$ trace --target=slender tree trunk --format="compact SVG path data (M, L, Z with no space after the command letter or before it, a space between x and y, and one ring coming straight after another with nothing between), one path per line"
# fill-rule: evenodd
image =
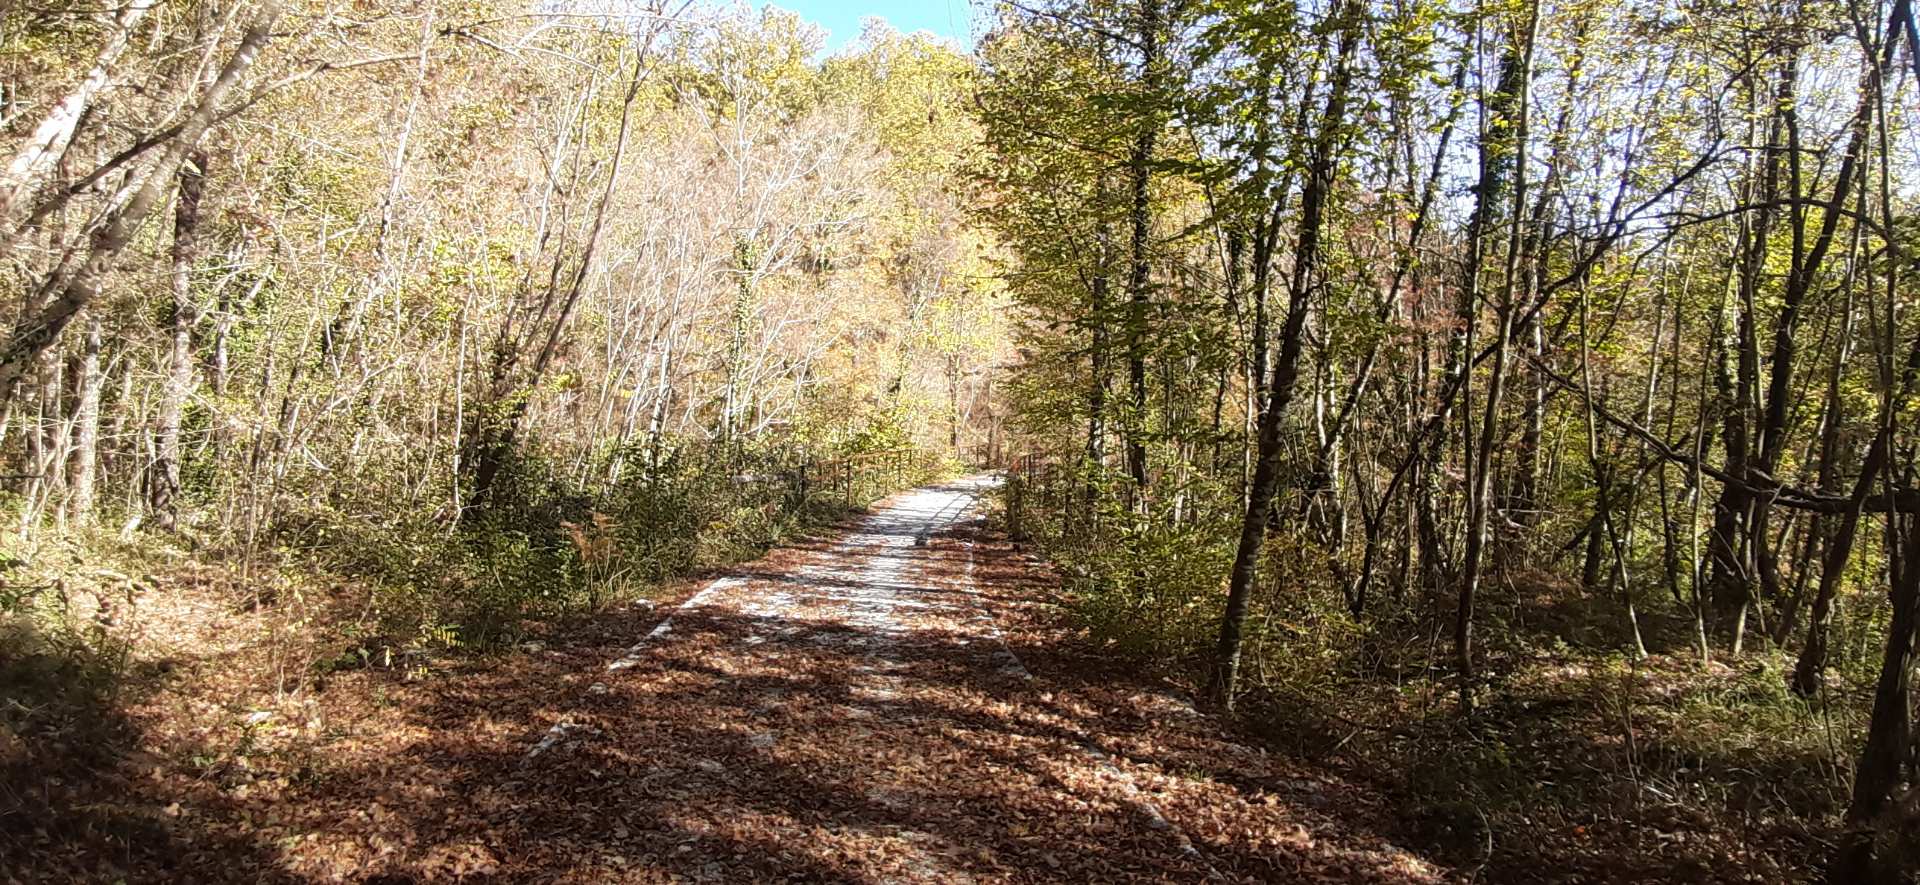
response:
M75 410L76 436L71 490L68 502L68 520L75 525L86 525L92 521L96 494L102 394L105 380L101 368L102 329L98 317L89 317L82 356L76 381L78 399Z
M130 199L95 229L78 264L53 270L41 284L34 300L41 308L21 317L12 336L0 350L0 403L10 396L26 368L55 341L76 314L96 298L105 277L158 202L164 181L171 181L180 164L214 122L222 99L239 82L270 38L281 11L279 0L267 0L218 74Z
M1127 464L1133 487L1133 505L1144 512L1149 488L1149 464L1144 438L1148 428L1146 358L1149 330L1152 210L1150 200L1151 164L1160 128L1157 110L1147 111L1129 152L1128 169L1131 190L1130 223L1130 261L1128 277L1127 356L1132 403L1126 426ZM1143 85L1150 101L1156 101L1161 63L1159 41L1163 25L1160 0L1140 0L1138 16Z
M728 328L727 375L720 427L721 437L730 444L736 441L740 411L744 410L743 406L747 350L747 336L754 311L755 250L753 244L744 237L735 243L733 272L736 278ZM901 382L900 377L896 375L893 390L897 397Z
M611 161L589 225L571 273L561 277L561 257L556 257L548 288L542 294L537 317L546 318L546 325L530 327L519 340L510 337L510 327L504 327L496 345L492 379L485 406L476 410L462 462L469 467L472 487L466 507L482 510L491 504L495 482L514 450L528 406L528 397L514 394L536 387L555 357L594 262L615 189L621 177L635 104L649 68L648 55L657 31L649 32L637 51L621 107L618 130L611 148Z
M1920 519L1908 514L1894 514L1889 519L1897 528L1888 542L1901 548L1894 558L1893 581L1889 592L1892 610L1880 674L1877 681L1867 739L1856 768L1852 798L1845 817L1848 827L1828 879L1832 882L1894 881L1876 876L1876 868L1882 863L1875 855L1875 831L1890 808L1912 754L1912 676L1915 663L1916 630L1920 630Z
M149 11L157 4L157 0L131 0L116 13L90 69L73 88L49 108L46 115L29 136L18 145L13 156L0 171L0 242L11 242L13 232L11 218L13 209L22 202L20 197L30 195L57 165L97 97L111 85L114 65L128 46L134 30Z
M1773 89L1762 89L1762 72L1748 79L1747 89L1755 103L1766 97L1765 150L1757 157L1758 169L1749 171L1745 199L1757 207L1742 220L1737 260L1738 288L1734 303L1736 337L1731 347L1736 367L1734 374L1720 373L1716 378L1724 405L1724 440L1729 474L1751 483L1766 433L1756 413L1761 407L1759 388L1761 374L1757 326L1766 259L1776 217L1787 128L1779 93L1788 83L1779 80ZM1738 655L1742 649L1747 613L1754 599L1753 584L1759 577L1756 555L1765 543L1765 531L1755 532L1755 503L1739 484L1727 484L1715 504L1709 550L1714 567L1713 596L1716 609L1733 612L1731 650ZM1768 56L1778 53L1779 47L1769 47Z
M1771 476L1778 468L1788 431L1799 312L1809 295L1835 239L1840 218L1856 180L1868 135L1877 75L1870 72L1860 86L1862 97L1821 225L1809 245L1806 240L1804 208L1800 206L1799 136L1791 78L1796 74L1789 55L1789 70L1783 72L1779 98L1786 129L1793 210L1794 253L1792 266L1775 324L1770 360L1771 371L1757 445L1757 464L1760 476ZM1779 570L1769 531L1772 501L1756 497L1753 501L1749 543L1760 582L1770 598L1779 598Z
M1096 235L1094 266L1089 281L1089 373L1087 393L1087 431L1085 451L1084 478L1079 525L1087 538L1097 536L1099 518L1099 496L1107 455L1106 449L1109 371L1109 334L1108 330L1110 293L1109 258L1111 237L1106 222L1101 220ZM1103 174L1095 186L1095 203L1105 202L1106 180Z
M1798 657L1790 686L1800 697L1812 697L1818 690L1827 663L1833 606L1856 540L1864 504L1891 463L1892 444L1892 420L1906 409L1920 375L1920 335L1911 342L1895 391L1882 403L1876 420L1877 432L1865 455L1850 498L1850 506L1840 514L1825 550L1821 565L1821 577L1809 617L1808 634ZM1894 288L1890 280L1887 293L1891 296Z
M1383 323L1400 307L1402 288L1410 277L1417 279L1416 255L1438 190L1438 185L1464 101L1456 101L1448 112L1409 227L1406 245L1396 262L1386 295L1376 310L1376 320ZM1392 508L1392 500L1381 500L1372 518L1363 520L1364 543L1361 568L1349 597L1351 614L1357 617L1365 610L1369 596L1380 531L1379 523ZM1334 420L1334 441L1349 426L1381 352L1383 343L1376 341L1370 348L1350 385L1344 402ZM1464 94L1464 84L1470 64L1470 55L1464 52L1456 67L1452 82L1456 94ZM1411 572L1412 544L1401 550L1397 588L1403 587ZM1409 386L1409 401L1417 399L1424 386L1424 371L1420 371ZM1409 507L1409 521L1415 516L1416 507ZM1418 367L1424 370L1425 360L1420 360ZM1421 485L1417 478L1413 485L1417 490ZM1413 163L1410 155L1408 162L1410 171ZM1329 453L1321 452L1324 461Z
M156 526L166 531L175 528L176 497L181 487L181 432L184 408L194 382L192 337L199 315L192 287L192 274L198 251L198 230L208 156L198 149L191 151L180 169L171 252L169 345L165 385L157 420L155 457L148 474L148 505Z
M1320 245L1328 202L1335 183L1335 157L1346 130L1346 105L1352 77L1350 61L1358 36L1358 15L1345 2L1329 13L1341 23L1330 81L1330 94L1311 150L1309 166L1302 193L1301 212L1289 290L1289 307L1282 330L1266 406L1260 417L1255 468L1229 582L1229 592L1207 691L1215 703L1230 710L1235 700L1243 634L1269 510L1279 483L1282 424L1296 385L1306 322L1321 258Z
M1467 524L1453 633L1455 664L1460 678L1459 701L1463 714L1473 712L1475 672L1472 633L1490 519L1493 455L1499 439L1499 421L1515 314L1514 298L1520 243L1521 211L1524 205L1525 160L1532 54L1539 18L1538 3L1531 5L1523 41L1509 47L1503 56L1497 93L1489 99L1488 134L1482 138L1482 174L1474 225L1480 229L1468 245L1474 257L1483 252L1485 232L1502 195L1501 180L1511 176L1510 226L1492 361L1477 439L1469 434ZM1479 258L1470 258L1462 310L1468 313L1469 339L1477 312ZM1475 349L1470 341L1465 351L1470 354Z

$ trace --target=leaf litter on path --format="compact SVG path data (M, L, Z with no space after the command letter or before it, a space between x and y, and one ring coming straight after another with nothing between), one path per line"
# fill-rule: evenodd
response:
M488 879L572 882L743 881L976 882L1082 881L1431 882L1449 875L1374 834L1378 798L1234 743L1215 722L1158 684L1110 671L1045 609L1046 569L982 527L965 505L984 489L978 479L900 494L843 534L780 550L707 586L671 612L628 612L625 639L593 626L542 637L544 652L467 666L419 685L346 684L324 695L342 729L317 749L315 769L251 796L189 783L176 770L154 791L182 809L125 856L129 878L196 880Z

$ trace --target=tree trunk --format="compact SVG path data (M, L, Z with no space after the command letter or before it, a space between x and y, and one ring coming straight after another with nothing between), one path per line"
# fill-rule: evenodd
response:
M96 298L106 276L159 200L162 184L169 180L215 120L221 100L245 74L269 39L282 8L277 0L267 0L234 51L131 198L95 229L78 265L57 267L40 285L34 301L42 306L19 319L13 335L0 351L0 404L9 398L27 367L54 342L76 314Z
M1079 526L1088 538L1097 534L1099 514L1099 492L1106 459L1106 429L1109 374L1109 346L1108 317L1110 294L1109 264L1111 236L1103 216L1095 235L1094 267L1089 280L1089 373L1087 393L1087 428L1085 450L1084 479ZM1094 196L1096 206L1104 202L1107 191L1106 178L1103 174L1096 182Z
M1254 472L1229 581L1229 591L1208 687L1210 699L1231 711L1236 693L1243 634L1269 510L1278 486L1282 423L1295 388L1308 310L1321 257L1320 246L1327 206L1335 181L1335 154L1344 137L1346 104L1352 77L1350 62L1357 38L1358 17L1344 2L1329 14L1341 21L1328 101L1311 152L1308 173L1302 192L1301 211L1289 290L1289 305L1282 331L1265 409L1261 412Z
M511 336L511 326L503 326L496 343L492 376L484 405L475 410L462 463L468 467L472 487L465 506L482 511L491 505L495 483L517 444L519 431L528 407L528 397L521 394L537 386L559 350L562 335L583 292L604 229L616 184L620 181L635 103L649 68L647 58L657 31L648 33L637 52L625 92L606 177L572 271L562 278L562 257L557 257L535 317L547 318L545 326L533 325L517 338Z
M1132 403L1126 426L1127 464L1133 486L1132 493L1135 508L1145 510L1149 484L1149 466L1144 437L1148 427L1146 361L1150 300L1150 244L1152 217L1150 201L1151 163L1160 127L1157 110L1149 110L1141 122L1128 156L1128 172L1131 186L1130 227L1130 261L1128 277L1127 356ZM1157 100L1160 62L1159 39L1162 28L1162 13L1159 0L1141 0L1138 14L1143 86L1150 102Z
M92 521L96 492L102 392L105 380L100 365L102 338L101 324L97 317L90 316L76 383L78 398L75 410L76 435L71 490L67 505L68 519L73 524L83 526Z
M52 105L41 122L19 146L0 174L0 242L10 242L12 230L11 213L23 196L30 196L45 176L55 168L98 95L111 85L113 67L130 42L134 28L156 4L158 0L130 0L116 15L90 68L75 87Z
M1857 766L1852 797L1845 818L1848 828L1829 874L1830 882L1866 882L1878 880L1874 833L1901 784L1913 750L1911 681L1915 660L1916 628L1920 628L1920 517L1893 513L1890 517L1901 537L1888 539L1902 548L1894 563L1895 576L1890 591L1892 613L1866 741Z
M1473 684L1475 677L1472 631L1492 505L1491 471L1512 334L1521 213L1524 202L1525 159L1531 63L1540 10L1536 2L1531 8L1525 34L1503 52L1499 84L1488 100L1490 115L1480 151L1481 176L1469 245L1469 261L1461 307L1467 324L1469 342L1464 353L1473 353L1472 331L1477 321L1479 279L1486 233L1499 210L1503 188L1511 177L1511 205L1507 209L1510 226L1492 362L1477 438L1468 434L1467 523L1453 633L1455 664L1460 679L1459 702L1463 713L1471 713L1474 705ZM1470 378L1471 363L1463 365L1464 378ZM1470 424L1472 409L1464 410Z
M192 291L192 274L197 255L197 237L208 156L198 149L190 152L180 171L171 251L169 347L165 385L157 420L155 457L148 474L148 505L156 526L166 531L176 527L176 497L180 489L181 430L184 408L194 382L192 335L200 314Z

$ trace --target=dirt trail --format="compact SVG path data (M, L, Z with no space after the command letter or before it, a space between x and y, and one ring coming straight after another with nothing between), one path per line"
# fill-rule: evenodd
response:
M0 882L19 881L1010 882L1430 882L1449 876L1377 834L1393 812L1374 794L1322 771L1242 746L1160 681L1130 672L1064 625L1049 568L985 527L973 506L990 481L979 477L896 495L846 531L774 552L698 589L671 611L623 610L552 628L517 654L472 658L420 680L379 672L342 673L269 719L190 698L158 697L134 714L150 752L100 767L48 825L0 831ZM201 733L163 714L162 704L193 704L224 727Z
M1159 879L1187 881L1265 880L1321 875L1347 880L1416 881L1432 875L1421 862L1371 838L1322 843L1311 820L1287 813L1259 788L1224 789L1195 768L1180 774L1127 752L1167 717L1207 740L1219 740L1205 720L1176 698L1152 690L1119 701L1135 710L1098 710L1112 698L1066 697L1031 671L1001 631L999 610L1018 603L982 585L981 558L1008 552L983 550L973 536L972 505L989 480L978 477L897 496L836 542L792 560L744 570L703 590L607 669L581 702L536 745L523 778L531 793L562 789L585 774L605 787L568 837L567 869L584 878L678 874L713 880L797 878L902 882ZM1113 736L1103 713L1134 720ZM1260 760L1260 754L1222 743L1219 752Z

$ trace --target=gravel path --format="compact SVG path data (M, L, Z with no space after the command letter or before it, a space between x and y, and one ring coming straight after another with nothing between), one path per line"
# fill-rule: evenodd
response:
M533 791L595 785L594 812L558 834L574 853L567 867L584 878L667 875L713 880L798 878L881 882L1231 880L1245 878L1246 846L1226 844L1219 860L1160 805L1176 779L1151 767L1122 766L1099 737L1107 724L1042 687L1006 639L992 594L982 592L975 541L959 529L975 526L975 505L992 480L977 477L897 495L835 541L757 564L703 588L607 669L576 710L555 724L531 751L525 778ZM1422 879L1418 866L1391 854L1361 859L1384 880ZM1175 700L1171 718L1200 718Z
M1177 687L1106 652L1072 627L1049 565L988 529L977 506L992 479L976 477L893 496L846 530L783 548L706 585L672 588L687 600L663 613L641 605L547 626L513 654L466 656L424 675L396 668L347 670L263 715L204 700L243 695L215 678L243 676L246 668L210 661L198 694L158 694L134 712L143 753L40 781L67 804L55 827L35 829L48 816L0 820L0 881L351 882L1437 882L1449 875L1386 839L1400 812L1322 766L1256 751L1186 701Z

